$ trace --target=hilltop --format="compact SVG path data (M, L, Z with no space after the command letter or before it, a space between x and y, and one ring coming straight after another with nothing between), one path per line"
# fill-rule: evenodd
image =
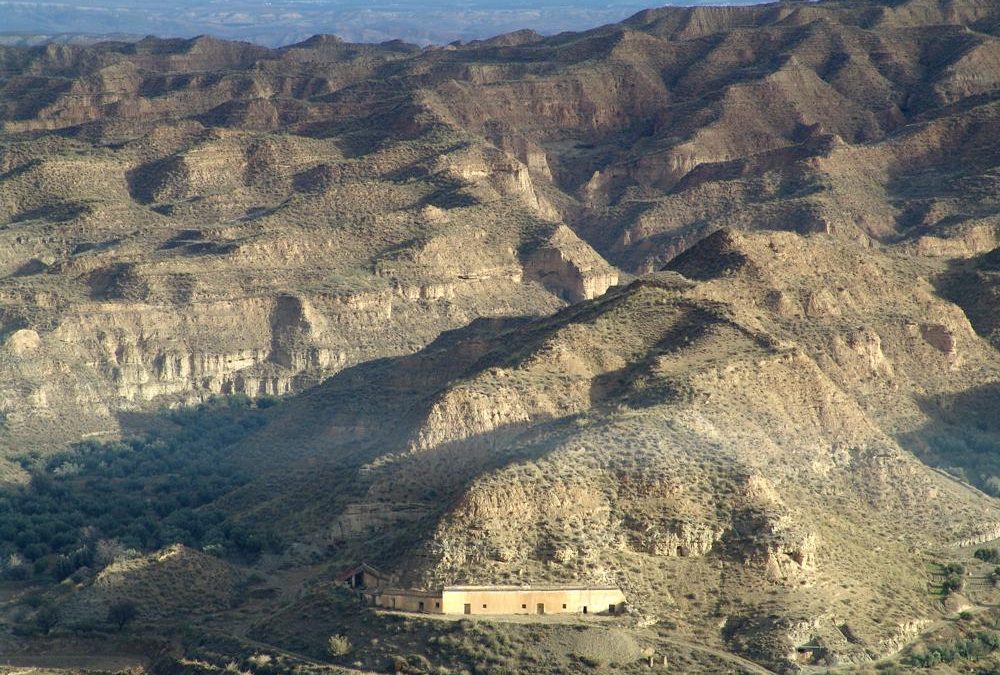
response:
M487 340L473 333L356 376L337 376L279 409L247 459L265 473L306 460L312 477L301 476L285 490L271 479L248 488L254 499L234 497L229 507L314 543L325 543L346 561L365 555L416 585L582 580L622 584L634 605L691 636L779 666L797 646L819 639L838 661L860 661L894 652L937 612L926 566L958 555L956 543L991 534L999 513L993 499L917 460L978 468L973 480L984 486L1000 468L986 449L997 442L998 428L972 423L996 405L1000 364L990 343L975 333L956 306L934 297L925 266L826 235L719 231L677 258L670 268ZM955 440L975 434L984 450L965 455L937 442L942 433ZM386 414L376 390L393 406L398 425L389 430L367 425ZM944 413L956 399L977 410L955 419ZM435 377L443 360L454 368L450 376ZM270 452L268 460L252 452L257 444Z

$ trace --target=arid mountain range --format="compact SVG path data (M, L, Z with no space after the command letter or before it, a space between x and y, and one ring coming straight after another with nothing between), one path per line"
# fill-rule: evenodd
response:
M204 505L242 527L281 533L283 550L254 563L222 560L179 546L116 563L52 597L66 617L83 625L104 616L112 589L180 581L194 568L197 587L239 588L254 574L278 586L283 605L252 603L227 614L224 588L213 588L204 629L319 659L329 633L354 629L367 646L341 664L377 670L391 649L357 608L331 613L327 587L339 567L368 559L416 588L456 583L601 582L621 585L637 613L614 628L636 649L616 665L648 671L643 649L666 651L692 671L794 669L897 658L953 610L996 602L989 588L941 595L939 565L971 560L971 549L1000 537L1000 118L1000 5L988 0L908 0L646 10L619 24L547 38L529 30L447 47L352 44L321 35L281 50L204 38L0 49L0 437L7 490L38 490L38 462L79 442L173 432L173 413L225 394L266 401L223 456L244 477ZM420 657L448 669L468 666L435 634ZM168 633L172 611L167 601L140 608L139 625ZM186 593L174 619L198 614L197 593ZM513 672L555 672L520 656ZM48 480L62 482L73 463L60 459Z
M331 34L353 42L378 42L395 38L423 45L480 39L529 27L544 34L583 29L618 21L648 6L640 0L520 0L464 0L460 3L442 0L219 0L207 3L196 0L106 0L79 4L41 0L0 0L0 43L9 40L71 42L80 34L113 32L140 37L151 34L186 38L201 34L277 47L299 42L316 33ZM687 5L714 4L703 0L666 3ZM730 0L726 5L749 4L747 0Z

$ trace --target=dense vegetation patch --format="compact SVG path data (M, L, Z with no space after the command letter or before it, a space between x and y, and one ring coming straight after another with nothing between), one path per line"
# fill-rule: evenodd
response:
M156 432L117 443L83 442L68 451L44 457L29 455L19 459L32 476L28 487L0 495L0 548L6 577L16 579L48 574L59 581L80 571L104 566L116 558L180 543L225 557L253 558L266 548L279 546L275 536L230 522L213 504L222 496L248 482L249 477L229 460L240 441L266 423L264 416L243 396L208 403L193 409L162 413L172 424L169 432Z
M994 388L976 391L957 398L954 404L957 408L968 407L970 410L950 420L939 428L932 428L923 433L921 442L906 446L918 451L927 462L943 469L954 476L975 486L993 496L1000 497L1000 456L996 453L1000 443L1000 431L988 411L1000 404L1000 396ZM929 453L920 453L921 447L927 447Z
M993 548L980 548L975 551L974 556L975 558L984 562L993 563L1000 563L1000 550Z
M927 640L921 640L906 650L898 662L885 661L875 667L878 672L889 674L913 672L915 668L928 668L937 670L946 665L948 672L973 672L982 675L993 675L1000 672L1000 615L994 610L988 609L980 612L964 612Z
M1000 650L1000 635L995 631L980 631L973 636L960 638L928 645L920 649L916 649L909 655L907 663L914 666L927 667L950 663L960 660L978 661Z
M964 585L965 567L960 563L953 562L941 566L940 573L943 577L941 585L941 590L942 594L946 594L960 592Z

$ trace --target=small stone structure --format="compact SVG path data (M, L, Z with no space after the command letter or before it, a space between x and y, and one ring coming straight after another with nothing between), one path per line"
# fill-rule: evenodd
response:
M375 599L376 606L387 609L440 614L493 615L532 614L618 614L625 610L626 599L622 591L614 586L447 586L439 590L421 590L386 588L379 592Z
M336 580L337 582L355 590L369 590L373 591L383 587L392 581L391 576L364 562L356 566L344 570L337 575Z

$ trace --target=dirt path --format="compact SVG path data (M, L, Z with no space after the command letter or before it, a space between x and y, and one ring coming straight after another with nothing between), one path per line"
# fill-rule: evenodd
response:
M463 620L480 621L499 623L540 624L600 625L610 623L619 625L620 617L594 614L583 615L579 614L513 614L507 615L495 614L441 614L408 612L395 610L375 609L377 614L449 622L458 622Z
M663 636L659 636L660 640L674 646L679 647L713 656L721 660L737 665L750 672L759 675L776 675L775 672L768 669L750 660L727 651L716 649L697 643L692 642L679 638Z
M128 668L147 664L147 660L142 656L120 655L74 654L42 655L26 655L20 654L10 655L0 654L0 668L11 668L35 670L76 670L80 669L93 670L120 671Z
M320 661L306 655L288 650L282 648L274 645L249 638L245 636L239 636L240 640L245 643L256 647L262 650L297 660L310 665L334 668L341 668L323 661Z
M329 663L324 661L317 660L306 655L284 649L271 644L255 640L244 636L239 639L247 644L254 646L266 652L270 652L290 658L298 660L309 665L326 668L335 673L344 673L354 675L371 675L371 671L363 671Z

